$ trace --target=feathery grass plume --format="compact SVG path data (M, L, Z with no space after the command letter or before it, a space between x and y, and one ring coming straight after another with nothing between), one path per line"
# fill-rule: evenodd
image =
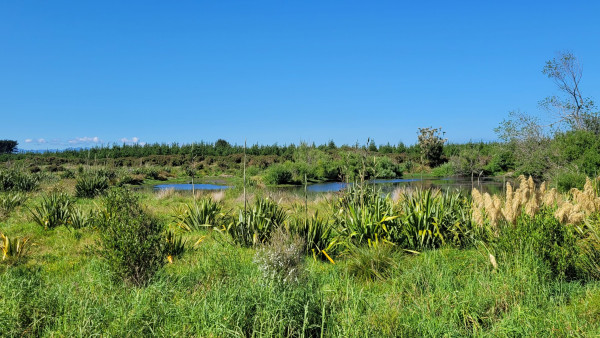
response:
M557 205L560 201L561 198L558 192L555 188L552 188L552 189L545 191L542 198L542 204L545 206L549 207L553 207Z
M571 189L569 193L572 199L568 200L564 200L557 209L554 215L562 224L580 224L590 215L600 211L600 197L598 197L597 189L595 189L593 181L587 177L583 191L575 188Z

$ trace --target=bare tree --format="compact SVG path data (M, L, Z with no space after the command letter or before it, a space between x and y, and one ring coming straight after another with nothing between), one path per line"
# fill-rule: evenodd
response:
M557 119L553 124L566 125L573 129L578 130L589 129L589 121L593 116L594 102L589 98L584 98L581 93L580 85L583 69L581 64L577 58L570 52L560 52L556 57L548 61L542 71L548 78L552 79L563 94L562 98L554 95L543 100L540 104L542 106L554 115Z

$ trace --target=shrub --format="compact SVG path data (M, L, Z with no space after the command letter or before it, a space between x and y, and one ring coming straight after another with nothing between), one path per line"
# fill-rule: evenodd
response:
M393 205L389 198L381 195L379 191L372 187L366 186L350 185L339 200L333 202L332 207L334 210L334 222L337 226L337 230L344 245L349 248L355 245L359 245L366 244L373 241L388 239L389 233L394 225L395 219Z
M71 179L75 178L75 173L71 170L66 170L62 172L61 171L60 177L63 179Z
M147 283L164 263L165 257L165 240L163 236L163 224L144 210L135 195L128 190L116 189L109 192L104 203L103 217L99 223L101 228L100 237L100 254L107 263L114 277L136 286L141 286Z
M582 190L586 182L586 175L584 174L571 171L564 171L557 173L554 180L557 188L560 192L567 192L573 188L576 188Z
M333 227L330 219L319 218L318 212L315 215L308 219L302 218L296 218L290 223L289 228L290 233L303 239L304 241L304 253L311 254L316 258L318 256L324 259L326 258L331 259L331 255L336 247L336 241L334 240Z
M304 241L301 237L292 235L283 228L278 228L274 233L272 237L268 243L262 245L257 251L254 260L265 278L278 283L297 283L301 280L304 270L303 264L304 262Z
M471 220L471 204L468 198L459 192L442 192L438 190L426 189L417 189L413 191L401 193L398 203L398 217L399 226L391 227L389 239L404 248L419 250L439 247L446 244L453 244L457 246L464 246L472 242L474 235L474 227Z
M76 229L80 229L88 226L93 223L94 218L92 212L86 213L81 209L76 207L72 207L70 213L69 224L71 228Z
M39 176L37 175L31 174L21 170L15 169L11 169L9 170L0 170L0 191L16 191L27 192L32 191L38 187L39 183Z
M281 164L275 164L270 166L267 171L265 175L265 182L268 184L274 185L289 184L293 183L293 174L285 165Z
M218 226L218 222L223 218L222 209L220 204L212 200L209 196L208 198L203 198L198 202L192 204L188 204L184 207L184 211L179 214L178 219L179 226L185 230L192 231Z
M242 210L239 211L239 217L237 222L231 222L225 229L235 243L246 247L258 245L262 243L268 242L273 231L284 224L287 217L286 212L276 203L269 199L257 198L251 209L246 211Z
M108 177L99 173L89 173L80 176L77 180L75 188L76 188L76 197L92 198L99 195L103 194L107 190L109 186L109 181Z
M576 279L585 277L579 267L579 250L577 245L578 237L575 227L562 225L554 216L551 208L544 207L532 217L524 213L519 216L514 226L504 226L494 244L499 258L501 260L513 255L520 249L524 247L528 248L543 261L552 272L554 276L560 279Z
M432 169L431 173L433 176L440 177L447 177L455 175L455 169L453 164L449 162L441 165Z
M43 227L48 229L52 229L62 225L68 225L70 220L72 206L73 203L71 199L67 194L59 192L53 192L49 195L43 197L41 203L30 210L34 222Z

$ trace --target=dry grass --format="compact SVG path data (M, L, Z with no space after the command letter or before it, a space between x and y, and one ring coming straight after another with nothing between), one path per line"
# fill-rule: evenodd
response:
M562 224L579 224L589 215L600 211L600 198L592 180L587 179L584 190L573 189L566 195L559 194L555 188L549 189L544 181L537 189L532 178L526 178L520 175L518 188L514 191L511 184L507 183L504 200L497 195L492 196L488 193L481 194L479 190L473 188L472 195L472 220L481 226L488 222L495 229L501 221L505 221L509 224L514 224L519 216L523 213L533 217L542 206L556 208L554 215Z
M161 200L164 199L172 197L175 193L175 189L173 188L168 188L166 189L161 189L157 191L155 195L157 199Z

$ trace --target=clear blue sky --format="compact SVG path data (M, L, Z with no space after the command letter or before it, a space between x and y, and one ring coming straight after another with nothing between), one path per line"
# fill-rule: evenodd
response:
M221 137L233 143L296 143L302 140L320 143L333 139L337 144L363 142L370 136L378 143L415 143L417 127L442 127L450 141L495 140L493 129L513 109L537 114L539 100L556 93L553 83L540 72L545 62L561 50L570 50L584 63L583 94L600 99L600 3L592 1L223 1L1 1L0 6L0 139L17 139L21 149L48 149L128 142L171 142L214 141Z

